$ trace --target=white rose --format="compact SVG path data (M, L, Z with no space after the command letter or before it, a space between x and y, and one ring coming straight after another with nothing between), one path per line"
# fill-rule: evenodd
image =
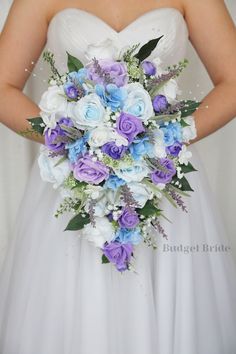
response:
M89 136L88 143L91 147L95 147L93 148L99 147L107 143L107 142L114 141L116 142L117 146L123 145L127 146L128 144L128 140L123 137L116 132L113 128L104 126L101 126L96 128L91 131Z
M152 199L153 195L152 191L145 185L141 183L133 182L129 183L128 182L128 187L129 187L133 197L138 203L140 208L143 208L146 203L148 199Z
M155 157L160 158L165 158L167 155L164 140L164 133L161 129L157 128L154 131L153 129L153 134L155 138L155 142L153 148L153 152L155 156Z
M183 141L188 143L191 140L195 138L196 138L197 134L196 130L195 121L193 116L189 116L185 118L184 117L184 121L190 126L186 126L182 128L182 131Z
M179 160L180 164L183 164L188 165L189 160L192 156L192 152L188 151L186 145L183 145L181 150L178 155Z
M100 100L99 96L95 93L91 93L86 96L82 97L79 101L71 103L69 107L70 111L69 114L74 122L80 129L84 129L90 127L92 128L100 125L104 122L105 114L105 109Z
M95 59L106 59L111 58L109 59L114 59L117 57L118 51L117 46L116 48L112 40L108 38L108 39L105 40L100 42L101 43L96 43L88 45L86 50L85 53L86 58L90 61L95 57L97 58Z
M53 158L48 156L48 151L44 146L40 146L40 154L38 158L38 164L40 169L40 173L42 180L48 182L53 183L53 188L55 189L62 185L65 180L69 175L71 171L69 165L69 160L66 160L61 163L57 166L54 165L62 158L59 156L53 157Z
M161 94L165 96L167 100L170 104L174 104L176 101L177 94L181 93L180 92L178 88L178 85L175 79L170 79L162 86L160 90L158 90L158 94Z
M91 198L96 200L96 205L94 206L95 216L102 217L108 214L109 214L110 210L109 211L109 206L110 204L113 208L115 206L117 197L117 192L113 190L105 190L101 187L98 187L102 189L97 189L97 191L93 190L88 187L87 189L86 187L86 192ZM85 211L88 212L89 210L89 199L87 203L85 206ZM91 195L90 191L91 192L93 193Z
M44 92L39 103L39 106L42 111L46 113L51 114L60 111L67 111L67 100L64 93L64 89L62 85L60 86L50 86L46 92Z
M81 236L88 240L88 241L93 243L95 246L101 248L104 244L107 240L107 242L111 242L114 237L115 232L113 227L106 217L96 217L95 220L96 226L94 227L90 224L85 225L84 227L81 231Z
M131 166L126 166L116 169L114 169L116 174L119 178L121 178L127 182L138 182L142 181L145 176L146 178L149 172L150 172L146 164L142 161L141 162L137 161Z
M156 158L165 158L167 155L165 146L161 146L157 144L154 144L154 154Z
M150 117L154 115L154 113L151 98L149 94L143 87L140 83L131 83L124 86L127 90L127 97L124 104L123 111L131 114L138 117L139 118L144 121L147 121Z

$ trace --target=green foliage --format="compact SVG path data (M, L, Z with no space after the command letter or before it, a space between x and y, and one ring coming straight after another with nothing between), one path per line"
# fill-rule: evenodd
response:
M105 264L110 263L109 259L103 254L102 257L102 264Z
M157 208L153 205L152 201L148 200L145 205L142 209L137 209L137 210L139 214L144 216L147 217L155 215L157 216L161 214L161 210Z
M43 135L44 130L45 126L45 125L41 117L33 117L35 118L31 118L27 119L29 122L33 130L41 135Z
M69 72L77 71L82 68L84 67L81 61L67 52L66 52L68 57L67 62L67 64Z
M135 56L141 62L149 56L155 48L160 40L163 36L162 36L158 38L156 38L151 40L141 47L139 51Z
M181 185L181 187L178 185L176 185L174 186L182 191L194 191L191 187L189 183L185 177L182 177L180 180L176 178L173 178L173 180L174 182L178 180Z
M82 216L82 214L77 214L79 215L74 216L69 222L65 230L64 231L70 230L69 231L81 230L86 224L90 223L90 219L88 214L85 214L85 216Z
M183 165L185 164L180 165L181 169L183 173L187 173L197 171L189 161L188 165Z
M195 111L199 106L202 103L200 102L199 102L191 100L185 100L180 102L184 104L183 108L181 108L181 117L183 118L188 116L195 112Z

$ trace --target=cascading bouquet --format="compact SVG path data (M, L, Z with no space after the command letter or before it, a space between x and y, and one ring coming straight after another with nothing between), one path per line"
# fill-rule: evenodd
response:
M193 114L200 102L176 100L179 92L176 79L186 66L186 59L176 65L163 69L159 57L152 61L147 59L162 37L151 40L139 49L140 44L129 46L117 58L105 57L102 47L94 45L96 52L103 53L103 57L94 57L84 66L78 59L67 52L68 60L68 72L62 75L56 70L53 52L44 51L43 57L51 66L52 74L49 80L49 88L43 94L39 104L41 116L28 119L31 126L28 132L44 135L45 145L41 146L38 161L42 179L51 183L61 192L62 202L55 214L56 218L65 212L73 212L73 216L64 230L80 230L79 235L85 238L101 250L102 263L113 263L120 272L133 269L134 247L143 241L149 246L157 247L154 236L157 232L167 237L159 219L165 216L159 205L164 197L175 206L187 210L182 198L192 189L184 174L195 170L190 162L191 152L187 150L187 143L196 136ZM112 44L109 39L105 43L106 49Z

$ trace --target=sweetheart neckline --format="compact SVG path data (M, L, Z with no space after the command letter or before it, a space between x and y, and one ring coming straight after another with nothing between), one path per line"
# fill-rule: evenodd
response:
M58 16L67 11L75 11L83 13L93 18L101 23L108 28L114 33L118 36L119 35L123 33L142 19L151 14L155 12L168 11L173 11L179 14L180 18L182 18L186 26L187 27L186 23L184 19L184 16L181 11L174 7L161 7L150 10L137 17L137 18L132 21L122 29L118 31L112 27L106 22L96 15L88 11L79 8L73 7L67 7L55 13L50 20L48 24L48 31L52 24Z

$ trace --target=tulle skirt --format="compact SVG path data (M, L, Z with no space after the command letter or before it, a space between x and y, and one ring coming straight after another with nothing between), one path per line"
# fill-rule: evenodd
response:
M162 207L172 224L163 219L162 225L168 235L168 241L157 233L155 237L158 245L157 251L143 244L136 245L134 265L136 272L118 272L112 264L101 264L101 251L80 236L79 232L63 231L70 217L66 214L56 219L54 214L61 201L59 193L51 185L41 180L37 160L33 164L31 172L19 210L14 233L10 240L7 255L0 276L0 354L200 354L236 354L236 278L235 265L218 209L211 193L203 168L194 147L190 147L194 154L192 162L198 171L188 175L189 182L195 191L190 198L185 198L188 214L174 208L168 201L163 201Z

